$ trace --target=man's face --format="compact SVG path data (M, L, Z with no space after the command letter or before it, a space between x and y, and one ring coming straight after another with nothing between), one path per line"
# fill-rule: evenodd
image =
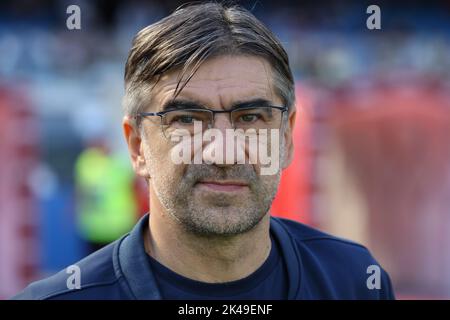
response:
M242 233L254 227L268 212L279 183L281 169L272 175L260 175L261 167L260 163L252 164L216 164L175 164L171 156L171 150L175 145L162 132L159 116L143 119L142 139L140 145L141 161L133 160L136 171L142 175L149 177L150 194L157 195L149 201L158 201L170 215L189 231L204 235L230 235ZM272 105L281 106L283 101L273 92L270 66L266 61L255 57L239 56L224 56L205 61L176 98L193 101L215 110L227 110L237 102L252 100L258 98L269 100ZM151 99L145 112L158 112L166 102L173 98L180 72L176 70L163 76L153 90ZM228 113L215 115L214 127L223 132L224 144L227 144L225 130L232 128ZM280 154L282 158L291 156L286 155L285 140L291 140L291 126L294 122L289 120L284 134L280 131ZM244 149L248 160L248 148ZM284 164L290 161L285 159Z

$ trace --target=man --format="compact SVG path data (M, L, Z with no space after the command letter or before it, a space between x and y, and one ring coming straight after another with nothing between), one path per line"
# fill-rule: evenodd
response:
M275 36L249 12L237 6L228 7L215 3L205 3L181 7L169 16L139 32L135 38L126 63L123 128L135 173L146 178L149 188L150 214L141 219L129 234L75 264L70 270L79 271L79 282L68 280L76 274L65 270L49 278L30 285L16 298L27 299L389 299L394 297L389 277L363 246L325 234L296 222L270 217L269 209L279 184L281 170L290 164L293 154L292 135L295 117L294 84L286 53ZM226 135L239 129L246 133L244 137ZM258 141L257 150L250 142L254 137ZM270 160L261 156L270 149ZM264 134L270 130L270 139Z

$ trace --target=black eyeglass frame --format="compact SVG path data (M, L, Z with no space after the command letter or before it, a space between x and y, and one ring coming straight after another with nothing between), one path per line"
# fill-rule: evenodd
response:
M281 119L280 126L281 126L284 113L290 109L286 106L282 106L268 105L270 106L258 107L239 107L228 110L214 110L206 108L197 108L175 109L171 109L163 111L157 112L142 112L138 113L133 117L137 120L149 116L159 116L161 119L161 128L163 125L163 118L165 114L175 111L200 111L204 112L206 111L212 113L212 119L210 125L214 122L216 114L225 113L230 113L230 123L234 126L231 115L235 111L248 110L262 108L266 108L264 109L271 108L276 109L281 111Z

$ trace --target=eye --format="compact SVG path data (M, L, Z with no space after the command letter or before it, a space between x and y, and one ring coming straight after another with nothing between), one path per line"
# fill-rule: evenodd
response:
M239 120L243 122L249 123L257 121L259 119L259 115L257 114L244 114L246 115L242 115Z
M183 124L192 124L194 121L195 120L193 116L187 115L182 115L184 116L179 116L177 120L179 122Z
M203 114L197 113L199 114L194 113L190 114L188 113L186 114L179 114L173 117L170 121L171 124L176 125L192 126L196 122L202 122L207 121L206 116L208 116Z

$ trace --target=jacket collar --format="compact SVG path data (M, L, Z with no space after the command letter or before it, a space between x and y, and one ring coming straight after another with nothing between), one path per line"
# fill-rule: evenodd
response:
M113 256L115 272L119 276L123 276L126 282L122 282L124 288L134 299L143 300L155 300L162 299L156 280L152 272L144 245L143 229L148 227L148 220L149 216L148 214L141 218L128 235L124 236L116 245L115 251Z
M301 298L302 271L303 269L301 257L298 247L291 234L279 218L271 217L270 228L270 232L279 243L280 245L282 258L285 263L287 271L289 287L288 292L288 300L296 300Z
M144 245L143 230L148 227L149 213L142 217L129 234L120 239L115 246L113 257L113 262L115 271L118 278L123 277L125 281L121 282L123 288L132 298L142 300L154 300L162 299L156 280L152 272L151 268ZM270 232L275 239L280 244L282 257L287 267L289 283L288 299L298 299L301 285L301 258L297 247L289 232L283 225L280 219L271 217L270 226Z

